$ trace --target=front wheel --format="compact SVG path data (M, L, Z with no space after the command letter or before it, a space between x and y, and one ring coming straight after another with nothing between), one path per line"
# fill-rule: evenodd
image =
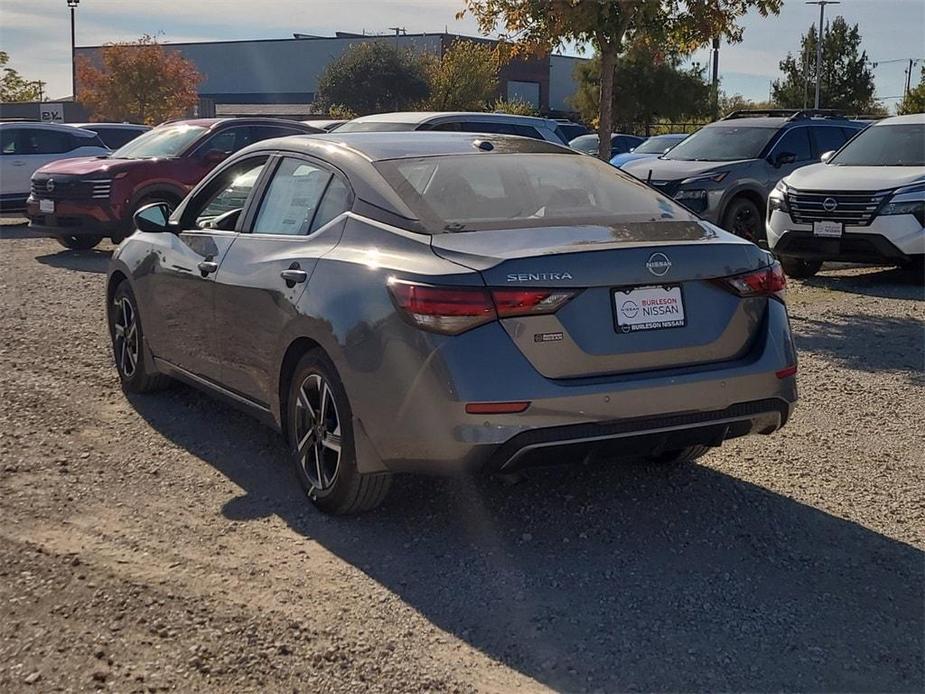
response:
M136 299L127 281L123 281L116 289L108 313L109 325L115 363L123 388L127 391L137 393L151 392L163 389L169 385L170 380L167 376L157 373L149 373L145 363L143 333Z
M735 199L731 202L723 215L722 224L723 228L756 244L765 238L764 229L764 219L760 209L753 201L741 197Z
M814 261L788 257L780 257L779 261L784 272L788 276L797 279L805 279L814 276L822 267L822 261Z
M59 235L54 238L64 247L73 250L88 250L93 248L99 244L104 237L100 235Z
M362 474L357 468L355 443L352 425L352 412L346 392L333 364L321 350L311 350L304 355L297 366L289 387L287 429L291 455L300 485L316 507L327 513L338 515L357 513L373 509L383 501L389 489L391 478L386 474Z

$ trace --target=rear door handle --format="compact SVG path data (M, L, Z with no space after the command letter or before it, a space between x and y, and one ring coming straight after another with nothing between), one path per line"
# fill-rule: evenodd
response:
M280 274L281 278L285 280L287 287L292 287L298 283L304 283L308 277L307 272L299 269L290 268L281 272Z
M206 260L208 261L203 261L198 264L198 268L202 276L205 277L209 274L215 272L219 266L217 262Z

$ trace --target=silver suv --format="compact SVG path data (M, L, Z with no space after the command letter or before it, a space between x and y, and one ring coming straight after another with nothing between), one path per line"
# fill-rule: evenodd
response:
M362 116L347 122L338 128L338 133L358 132L412 131L466 132L524 136L558 144L567 144L568 142L558 123L547 118L515 115L502 113L466 112L397 112Z
M729 231L755 242L765 242L764 219L768 196L780 180L799 168L819 161L823 153L836 149L868 124L823 111L764 110L760 111L736 111L696 132L660 158L634 161L622 166L623 170L643 180L705 218Z

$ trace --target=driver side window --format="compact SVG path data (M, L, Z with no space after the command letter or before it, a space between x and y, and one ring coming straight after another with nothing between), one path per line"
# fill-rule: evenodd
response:
M224 171L213 182L198 200L194 202L187 218L193 220L195 229L209 229L234 230L239 216L267 161L266 156L258 159L248 159Z

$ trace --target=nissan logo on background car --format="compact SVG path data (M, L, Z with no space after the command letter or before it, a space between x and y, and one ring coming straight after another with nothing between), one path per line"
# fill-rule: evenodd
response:
M48 192L52 192L53 191L55 187L55 183L53 178L49 178L46 182L45 187Z
M837 200L831 197L824 198L822 205L823 209L828 212L833 212L837 209L838 205Z
M669 258L664 254L660 252L656 252L649 257L645 265L649 272L656 276L664 276L670 269L672 264Z

